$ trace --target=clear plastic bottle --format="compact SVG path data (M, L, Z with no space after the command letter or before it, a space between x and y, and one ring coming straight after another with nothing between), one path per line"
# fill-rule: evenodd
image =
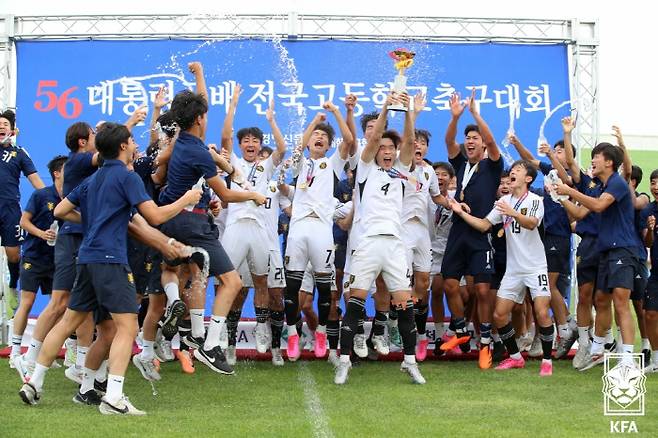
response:
M55 234L55 238L52 240L47 240L47 244L52 247L53 246L55 246L59 227L57 220L55 220L51 225L49 228L49 230L54 232Z
M201 190L203 189L204 179L202 176L194 185L191 190ZM185 207L186 212L187 211L192 211L194 208L196 204L190 204Z

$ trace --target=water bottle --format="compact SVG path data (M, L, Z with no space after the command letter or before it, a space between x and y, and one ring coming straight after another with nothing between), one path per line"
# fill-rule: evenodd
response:
M202 176L194 185L191 190L201 190L203 189L204 179ZM188 204L185 208L186 211L192 211L194 208L196 204Z
M57 237L58 229L59 231L59 226L57 220L55 220L51 225L49 228L49 230L54 232L55 234L55 238L52 240L47 240L47 244L52 247L55 246Z

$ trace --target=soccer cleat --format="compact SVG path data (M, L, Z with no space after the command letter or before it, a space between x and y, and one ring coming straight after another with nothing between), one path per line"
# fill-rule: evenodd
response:
M555 359L560 359L566 356L570 351L573 345L578 338L578 332L573 330L569 336L564 338L560 338L556 351L555 355Z
M416 360L421 361L421 362L425 360L427 356L427 349L429 342L429 341L426 337L425 339L421 339L417 340L415 352Z
M334 383L338 385L344 385L348 379L349 373L350 368L351 370L351 362L347 362L339 361L339 363L335 370L335 374Z
M504 355L506 350L504 345L503 343L499 341L500 342L493 342L492 356L492 360L495 362L500 362L504 359Z
M314 352L316 358L325 358L327 351L327 337L326 333L315 330L315 337Z
M373 346L379 355L388 355L390 351L389 348L388 343L386 340L384 335L373 335L372 340Z
M77 367L73 366L74 367L70 367L65 370L65 376L72 381L80 385L82 384L83 374L83 373L82 369L78 369Z
M587 343L579 343L578 349L572 361L572 366L576 369L580 369L586 365L588 361L589 357L589 353L591 345L591 342L588 341Z
M76 365L77 353L77 340L69 338L67 338L64 343L64 346L66 350L65 352L64 367L70 367Z
M268 348L269 340L266 325L261 323L256 325L255 331L256 347L257 352L261 354L266 353Z
M25 382L28 381L34 370L35 366L34 362L30 363L26 360L25 355L19 355L14 359L13 364L15 369L18 373L21 379L21 382Z
M300 348L300 339L298 334L294 335L288 336L287 343L287 354L289 361L295 362L301 355Z
M281 352L281 348L272 348L271 352L272 356L272 364L275 366L284 366L285 362Z
M182 339L185 344L189 347L195 349L202 349L205 341L203 337L194 337L191 333L187 335Z
M212 370L218 373L223 374L230 375L234 374L234 370L228 363L221 347L217 346L210 350L200 349L195 350L194 353L195 358L205 364Z
M41 392L36 389L31 383L25 382L19 391L19 395L25 404L32 405L36 405L40 400L41 396Z
M171 342L163 337L159 337L161 338L157 339L154 345L154 351L155 355L160 362L166 362L173 361L175 357L172 349Z
M155 366L153 360L143 360L140 354L133 356L132 361L133 363L147 381L157 381L161 380L161 376Z
M180 363L183 373L188 374L194 374L195 370L190 352L186 350L177 350L176 355Z
M425 384L426 382L425 378L421 374L417 363L413 363L413 364L403 361L401 365L400 370L407 373L412 379L413 383L418 384Z
M540 366L540 371L539 375L543 377L548 376L552 376L552 372L553 368L552 365L552 361L548 360L542 360L542 362Z
M96 392L102 395L106 394L107 388L107 380L102 381L102 382L98 380L94 380L94 388Z
M366 358L368 355L368 347L367 349L365 334L356 334L354 337L353 348L355 353L361 358Z
M162 335L166 338L172 339L178 331L178 323L184 315L187 310L186 305L180 300L175 300L167 310L165 314L164 320L162 324Z
M237 347L233 345L229 345L229 346L226 350L225 354L228 365L235 366L237 362L236 348Z
M118 402L114 403L110 403L107 401L105 396L101 398L101 402L99 406L99 410L102 414L107 415L126 415L143 416L147 413L134 407L127 397L124 395Z
M96 406L101 404L101 398L96 391L92 389L83 394L79 390L76 394L72 400L75 403L85 405L96 405Z
M541 344L541 340L537 334L534 338L530 348L528 351L528 356L535 358L541 357L543 354L542 346Z
M595 354L589 354L587 360L583 366L583 367L579 368L579 371L586 371L594 367L603 363L605 359L605 357L603 353L597 353Z
M466 334L460 337L456 335L453 336L446 341L440 346L441 350L445 351L449 351L458 346L462 346L463 344L467 344L470 340L470 335Z
M491 349L489 344L481 344L479 352L478 364L480 369L490 369L492 366L492 356Z
M390 343L398 348L402 348L402 342L399 330L397 326L389 326L389 337Z
M331 364L332 364L334 368L338 367L340 360L336 350L329 350L329 353L327 361Z
M524 368L525 366L525 361L522 357L518 359L513 359L515 358L510 357L501 362L495 369L498 370L506 370L516 368Z
M657 373L658 371L658 363L650 363L643 370L645 374L653 373Z

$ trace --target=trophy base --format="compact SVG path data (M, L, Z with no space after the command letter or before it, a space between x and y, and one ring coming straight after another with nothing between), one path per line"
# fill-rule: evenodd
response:
M391 111L404 112L408 112L408 108L401 104L396 104L388 106L388 110Z

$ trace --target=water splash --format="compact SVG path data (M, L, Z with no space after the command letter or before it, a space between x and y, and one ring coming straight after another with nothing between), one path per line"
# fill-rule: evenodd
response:
M566 100L552 109L542 122L540 126L539 131L537 145L537 152L539 156L545 156L545 154L539 154L539 148L542 143L547 143L548 141L546 138L544 133L546 124L548 121L558 110L567 105L571 105L574 101L570 100Z
M509 125L505 137L501 142L503 149L499 150L506 163L508 167L513 164L514 160L509 150L510 142L510 137L515 134L514 125L517 113L520 107L520 103L518 99L516 99L512 102L510 102L509 109Z

